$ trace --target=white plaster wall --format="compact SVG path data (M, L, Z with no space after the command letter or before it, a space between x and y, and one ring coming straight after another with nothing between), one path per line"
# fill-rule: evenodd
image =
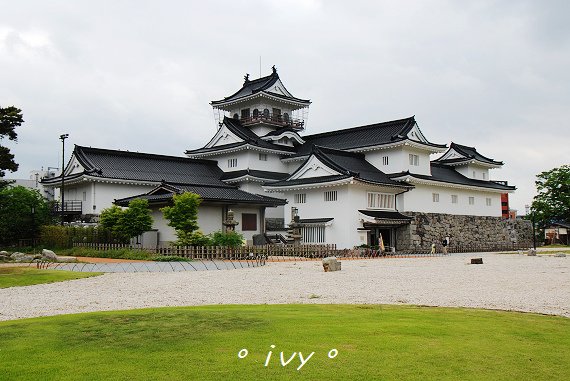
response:
M206 235L216 231L223 230L222 219L222 206L202 205L198 207L198 220L199 230ZM159 208L152 208L153 228L159 230L159 242L162 244L166 244L177 240L174 228L168 226L168 220L165 219Z
M259 160L259 151L248 150L218 155L207 159L218 161L218 165L222 171L227 172L249 169L287 173L288 167L282 162L277 154L267 153L267 161ZM237 167L228 167L228 159L237 158L238 160Z
M455 167L456 171L469 178L472 178L480 180L489 180L489 170L476 165L464 165ZM485 175L485 178L482 177Z
M416 188L399 196L397 202L398 211L411 211L429 213L442 213L458 215L492 216L501 217L501 208L500 193L480 191L475 191L452 188L440 187L424 185L416 185ZM458 203L453 205L451 195L458 195ZM439 193L439 202L433 202L433 193ZM469 205L469 197L474 197L475 201L474 205ZM491 206L486 206L486 198L491 198Z
M265 192L263 188L261 183L257 182L244 182L239 185L240 189L250 193L271 197L275 198L286 199L285 193L271 193ZM284 206L280 206L276 207L266 207L266 218L284 218Z
M236 231L243 234L244 238L248 241L248 245L252 243L253 235L261 233L262 224L261 217L261 208L256 207L238 206L230 208L234 211L234 219L239 223L236 227ZM242 213L249 213L257 215L257 230L253 231L242 231L243 226L242 219Z
M401 146L391 149L385 149L365 152L365 156L366 160L383 172L388 173L395 173L409 170L410 172L418 174L431 175L430 164L430 155L426 151L418 150L408 146ZM414 154L419 156L419 166L414 166L410 165L409 158L409 154ZM389 166L383 166L382 156L389 156Z
M65 186L65 201L82 201L82 214L100 214L102 210L108 208L113 205L113 200L146 193L155 187L153 186L130 185L122 184L115 184L92 182L86 183L74 184ZM86 201L83 201L83 192L86 192Z

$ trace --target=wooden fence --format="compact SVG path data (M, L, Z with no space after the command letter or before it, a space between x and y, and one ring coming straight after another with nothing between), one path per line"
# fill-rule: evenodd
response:
M168 246L146 249L132 245L123 244L74 243L74 247L84 247L96 250L117 250L121 249L142 250L165 256L177 256L192 259L213 259L244 260L260 258L276 261L303 260L316 259L331 256L348 259L357 259L387 257L392 258L439 256L443 255L440 247L437 248L437 252L433 255L429 249L420 249L392 252L382 252L378 250L367 248L337 249L335 245L264 245L231 247L209 246ZM448 253L457 253L524 250L529 246L521 247L509 244L504 245L480 245L465 247L458 247L451 245L448 249Z

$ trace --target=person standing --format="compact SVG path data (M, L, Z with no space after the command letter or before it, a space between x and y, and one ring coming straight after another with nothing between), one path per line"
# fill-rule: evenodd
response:
M448 254L447 246L449 245L449 237L447 236L443 239L442 244L443 249L443 254L446 255Z

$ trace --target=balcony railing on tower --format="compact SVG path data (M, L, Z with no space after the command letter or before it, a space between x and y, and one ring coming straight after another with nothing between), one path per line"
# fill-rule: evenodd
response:
M258 114L249 115L245 116L245 115L238 118L242 124L246 126L256 124L260 124L262 123L277 126L285 127L289 127L293 129L300 130L304 129L305 120L290 117L288 114L264 113L260 113ZM234 118L237 116L236 114Z
M82 201L72 200L70 201L65 201L63 204L63 214L68 215L72 214L77 215L83 214L82 213ZM53 208L52 212L56 214L61 214L62 212L62 206L61 202L56 202L53 204Z

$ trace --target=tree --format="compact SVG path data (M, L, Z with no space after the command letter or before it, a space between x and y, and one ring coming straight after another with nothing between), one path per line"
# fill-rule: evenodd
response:
M531 209L531 215L535 220L539 227L544 227L553 222L570 222L570 165L562 165L561 167L552 169L538 174L535 182L538 194L534 197Z
M129 237L124 237L121 231L119 222L124 213L123 209L116 205L114 205L101 211L100 218L99 222L101 226L109 230L116 238L121 240L131 238Z
M0 107L0 142L6 137L10 140L17 141L16 127L20 126L24 121L22 115L21 110L13 106L11 106L4 108ZM11 153L9 148L0 145L0 178L4 177L6 170L13 172L17 171L18 165L14 159L14 155ZM6 185L6 182L0 180L0 188Z
M124 235L130 238L138 236L152 228L153 219L152 218L150 209L148 207L148 200L144 199L135 199L130 201L127 209L123 213L119 220L119 225L121 226L121 230Z
M127 239L138 236L152 228L153 222L150 209L148 207L148 200L140 199L135 199L129 202L128 208L123 209L115 205L105 209L101 212L100 219L100 223L103 227L109 229L118 239Z
M181 193L183 194L173 196L173 205L165 207L160 209L165 217L169 221L168 225L174 228L178 239L177 244L180 245L195 245L201 243L196 240L203 240L204 235L198 232L198 208L202 200L198 194L187 192Z
M43 225L52 223L53 219L50 210L50 203L36 190L32 190L21 186L0 188L0 244L5 245L17 244L19 240L28 240L36 237L39 231L39 227Z

